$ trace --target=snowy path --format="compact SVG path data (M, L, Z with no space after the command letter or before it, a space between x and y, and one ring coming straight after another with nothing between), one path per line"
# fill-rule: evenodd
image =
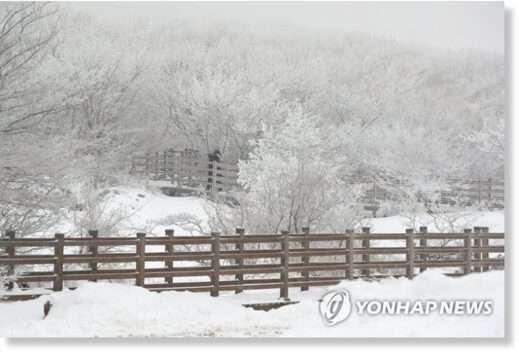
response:
M277 301L277 291L246 292L238 295L229 293L214 299L206 294L168 292L157 294L138 287L103 283L87 283L76 290L48 295L32 301L9 303L0 303L0 335L6 337L29 337L158 336L236 336L268 336L308 337L323 336L352 337L403 337L407 336L476 337L498 337L504 335L504 272L499 271L456 278L449 278L438 273L427 271L411 281L407 279L388 279L380 282L346 281L333 288L348 289L351 299L453 300L467 299L492 300L494 308L492 315L458 315L454 316L435 314L424 316L359 315L353 311L346 321L333 327L326 326L321 319L318 309L318 301L330 288L314 288L307 292L291 291L291 299L300 303L268 312L256 311L240 306L245 303ZM43 303L49 299L55 304L47 318L43 319Z

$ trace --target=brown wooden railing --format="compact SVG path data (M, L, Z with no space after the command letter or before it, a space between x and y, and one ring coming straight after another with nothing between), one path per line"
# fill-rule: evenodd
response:
M209 161L208 156L197 151L188 149L179 151L169 149L161 152L143 154L135 157L132 162L131 173L153 180L169 181L173 189L179 194L195 194L199 188L209 191L216 192L227 191L242 188L238 183L238 167L237 163ZM483 179L446 179L444 188L438 191L438 203L443 204L470 205L484 205L488 207L502 209L504 208L504 180L500 178L493 178ZM390 190L401 184L405 185L406 181L389 180L376 182L371 178L360 175L346 176L350 183L361 183L367 186L366 190L361 202L367 205L367 210L377 211L379 202L390 200L394 198Z
M5 248L4 254L0 254L0 266L7 267L9 272L16 275L17 284L32 283L51 283L53 291L59 291L66 287L74 287L78 281L117 280L134 280L136 285L155 291L178 290L210 292L213 297L224 291L240 292L255 289L280 289L280 297L288 299L290 287L298 287L305 290L313 286L326 286L336 284L341 280L368 277L405 276L412 279L416 274L430 268L444 268L451 276L504 268L504 233L490 233L486 227L467 228L464 233L429 233L423 226L418 232L408 228L405 234L369 233L369 228L363 228L361 233L353 233L352 229L343 234L310 234L309 229L304 227L302 234L291 234L284 232L280 235L245 235L244 229L237 229L236 235L221 235L215 232L210 236L174 236L173 230L166 230L166 237L147 237L142 232L133 237L99 237L96 231L92 231L89 238L67 237L59 233L52 238L16 238L14 231L8 231L5 238L0 238L0 249ZM109 264L127 265L121 269L110 268ZM193 264L178 264L190 260ZM203 281L192 277L205 277ZM16 269L28 266L32 269Z
M131 173L137 175L144 176L149 179L154 180L158 180L169 181L173 187L179 190L189 191L201 188L208 191L218 192L231 190L238 187L238 165L235 163L229 163L222 161L210 161L207 155L202 154L197 151L191 150L178 151L172 150L166 150L161 153L149 153L134 157L131 168Z
M505 193L504 180L499 178L493 178L483 179L447 179L443 187L438 190L433 201L430 196L420 195L416 197L421 201L425 201L430 204L437 203L444 205L457 205L468 206L475 205L498 209L504 209L504 197ZM391 190L400 186L404 187L407 182L403 181L390 180L375 182L363 176L350 176L350 183L361 183L367 186L365 193L361 201L366 204L372 206L371 210L381 202L393 200L395 196Z

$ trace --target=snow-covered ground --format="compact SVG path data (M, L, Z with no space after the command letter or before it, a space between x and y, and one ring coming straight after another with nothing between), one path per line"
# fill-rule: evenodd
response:
M146 187L119 187L111 188L105 199L105 212L108 213L116 211L126 216L121 221L120 229L122 234L128 234L133 232L145 230L156 235L163 235L166 228L175 228L175 234L181 236L199 234L195 231L178 225L171 224L172 219L183 220L187 214L197 218L205 229L208 218L204 200L196 197L172 197L164 195L154 186ZM488 226L491 232L504 232L504 211L475 211L452 213L446 213L436 217L426 214L404 216L400 215L381 218L370 218L363 221L362 226L370 226L373 233L404 233L406 228L413 227L417 229L421 226L427 226L430 232L444 232L461 231L465 228L471 228L475 226ZM70 223L65 223L55 231L67 233L74 228ZM184 216L175 218L183 213Z
M305 293L291 288L290 297L300 303L267 312L257 311L241 306L246 303L268 302L277 301L277 292L272 290L246 292L236 295L229 293L214 299L207 294L200 294L176 292L153 293L141 288L119 284L95 283L82 284L77 290L45 295L36 300L0 304L0 337L84 337L101 336L105 337L128 336L263 336L312 337L328 336L345 337L504 337L504 272L500 271L476 274L455 278L450 278L434 271L426 271L413 280L403 279L386 279L379 282L370 282L361 280L347 281L331 288L313 288ZM347 289L352 301L359 300L493 300L493 312L489 315L448 315L435 313L427 315L359 315L355 309L345 321L332 327L325 325L320 316L318 300L331 289ZM43 304L49 300L54 304L48 316L44 319Z
M305 293L290 288L290 299L300 302L267 313L243 307L242 304L278 301L278 290L247 291L241 294L223 293L219 298L212 298L207 294L176 292L152 293L145 289L123 284L95 283L82 283L77 290L50 294L31 301L8 303L0 303L0 336L14 337L25 336L73 336L266 336L314 337L323 336L348 337L421 337L431 336L452 337L498 337L504 335L504 272L500 271L450 278L443 275L438 271L423 272L412 281L404 278L372 282L360 280L343 282L337 286L326 288L313 288ZM453 316L434 314L426 316L376 316L352 314L346 321L333 327L324 325L318 310L319 300L326 293L335 288L348 289L351 299L450 300L470 299L493 300L494 310L491 315ZM197 233L170 222L174 215L190 214L203 223L208 222L203 199L194 197L169 197L153 189L120 187L112 189L106 198L107 210L121 210L128 215L120 229L127 231L147 228L157 235L163 235L165 228L175 228L175 235L189 235ZM402 233L414 222L414 226L427 226L431 232L458 231L468 227L488 226L492 232L504 232L504 211L477 211L463 214L447 214L438 219L426 214L411 217L403 215L364 220L363 225L369 225L373 233ZM49 300L55 304L47 318L43 319L43 304ZM64 231L72 225L62 224L60 231ZM40 294L42 289L29 290Z
M119 219L118 226L120 236L143 231L156 235L163 235L166 228L175 228L175 234L181 236L198 234L192 230L168 223L168 218L181 215L188 215L199 218L203 225L207 220L207 214L204 208L204 199L195 197L171 197L164 194L155 186L121 186L108 189L99 208L101 211L99 218L114 219ZM55 231L67 234L74 232L74 216L72 211L68 211L68 220L55 227Z

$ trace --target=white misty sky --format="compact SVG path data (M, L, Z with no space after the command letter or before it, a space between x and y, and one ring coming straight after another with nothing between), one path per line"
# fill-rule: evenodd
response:
M143 16L161 19L204 21L227 20L251 24L264 24L279 23L318 29L362 32L380 36L384 36L407 42L413 42L450 49L481 49L500 53L504 53L504 5L502 1L487 1L483 2L75 2L69 4L71 9L85 11L101 16L116 17Z

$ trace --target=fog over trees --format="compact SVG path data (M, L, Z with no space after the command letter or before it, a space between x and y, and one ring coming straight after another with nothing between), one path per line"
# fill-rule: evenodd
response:
M250 229L261 230L297 229L309 223L331 225L324 220L351 209L357 186L345 183L345 176L358 175L378 180L394 179L407 182L400 192L404 200L417 192L428 193L449 178L483 178L504 176L504 59L500 55L476 51L450 51L417 46L361 34L326 31L261 29L236 23L193 24L186 22L157 22L150 19L117 23L66 10L58 3L0 3L0 230L15 229L24 234L45 230L64 212L106 188L127 181L132 157L143 152L191 148L207 153L219 149L224 160L240 163L240 181L247 191L241 205L248 210ZM254 225L252 217L261 219L262 225ZM337 229L349 226L344 222Z

